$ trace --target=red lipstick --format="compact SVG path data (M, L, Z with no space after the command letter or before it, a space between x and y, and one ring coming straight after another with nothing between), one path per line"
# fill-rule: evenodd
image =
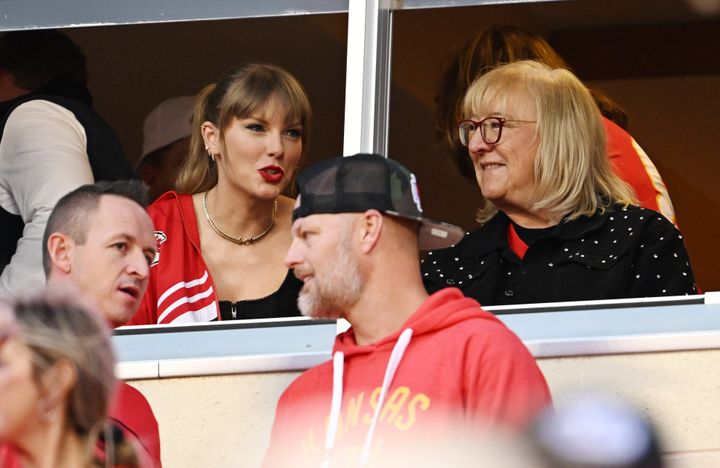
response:
M271 165L262 168L258 170L258 171L265 181L271 183L277 183L281 181L284 175L283 169L277 166Z

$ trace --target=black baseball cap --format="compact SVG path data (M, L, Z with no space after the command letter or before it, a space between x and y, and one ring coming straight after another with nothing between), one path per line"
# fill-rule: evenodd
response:
M463 237L465 233L463 229L454 225L428 219L423 217L419 194L415 175L398 162L376 154L357 154L349 157L337 157L326 159L307 168L298 177L297 182L299 193L293 213L293 220L314 214L327 214L357 212L375 209L385 214L419 222L420 226L418 236L419 248L423 250L441 249L457 244Z

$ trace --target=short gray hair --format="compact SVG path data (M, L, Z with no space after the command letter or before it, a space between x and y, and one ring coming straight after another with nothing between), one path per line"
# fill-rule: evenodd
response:
M84 244L86 240L87 228L90 219L99 204L101 197L105 195L113 195L125 198L136 203L145 210L148 204L148 194L147 187L141 182L137 180L120 180L111 182L103 181L92 184L83 185L64 196L58 201L48 219L44 233L42 246L43 250L43 267L46 275L49 274L51 262L47 246L48 240L51 234L58 232L68 235L76 244Z

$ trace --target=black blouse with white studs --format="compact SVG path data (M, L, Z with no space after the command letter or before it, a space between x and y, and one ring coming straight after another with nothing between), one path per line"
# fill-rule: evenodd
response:
M481 228L469 234L456 246L428 253L422 264L422 273L426 288L431 293L446 287L456 287L485 306L512 304L697 294L697 288L682 236L675 226L660 214L651 210L632 206L626 208L616 207L601 214L560 223L530 244L524 257L521 261L508 246L508 226L511 220L501 211Z

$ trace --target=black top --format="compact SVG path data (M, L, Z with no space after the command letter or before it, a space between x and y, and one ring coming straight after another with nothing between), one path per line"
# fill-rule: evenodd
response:
M430 252L422 264L423 278L427 289L431 293L448 286L458 287L468 296L476 299L483 305L494 305L696 294L695 280L681 234L666 218L654 211L634 206L626 208L614 207L604 213L561 223L544 232L542 237L532 242L521 261L508 246L508 227L510 219L501 211L481 228L469 234L457 245L451 248Z
M544 228L526 228L519 225L515 223L512 223L514 227L515 231L520 239L527 245L531 245L540 239L546 237L550 236L555 228L554 227Z
M292 270L289 270L283 282L277 291L265 297L235 302L227 301L219 301L221 319L226 320L272 318L276 318L298 316L301 314L297 306L297 300L299 292L304 283L295 277Z

